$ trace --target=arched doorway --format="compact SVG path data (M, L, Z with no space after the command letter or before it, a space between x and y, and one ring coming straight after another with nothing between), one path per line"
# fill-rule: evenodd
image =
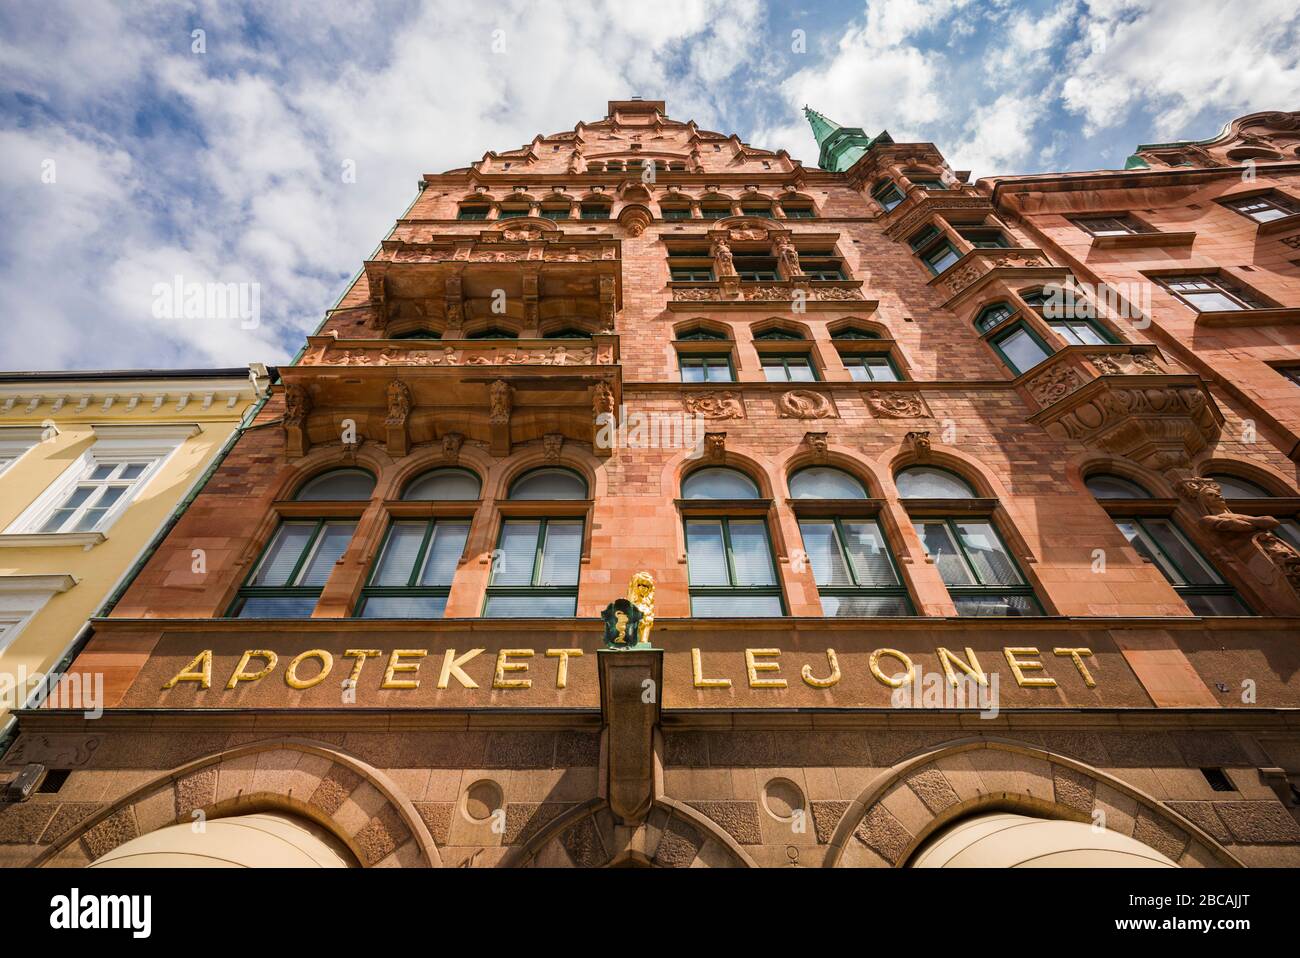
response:
M254 868L263 867L338 868L357 867L357 862L341 842L315 823L298 817L270 811L207 820L197 832L197 824L183 823L159 829L124 843L90 864L91 868Z
M919 850L908 865L915 868L954 868L969 867L1002 868L1064 867L1077 868L1177 868L1175 863L1153 848L1125 835L1077 821L1039 818L1007 812L991 812L962 819L942 830Z

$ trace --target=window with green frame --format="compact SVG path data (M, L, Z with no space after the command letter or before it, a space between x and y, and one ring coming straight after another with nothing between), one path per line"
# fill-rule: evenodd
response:
M960 616L1035 616L1043 614L1040 605L990 519L981 515L917 517L913 524L923 546L938 570ZM976 499L978 495L965 480L948 470L935 467L916 466L903 470L894 478L900 497L904 499Z
M999 228L984 226L957 227L957 233L977 248L1007 248L1011 245L1005 234Z
M506 219L527 217L529 214L529 207L512 206L510 207L501 207L498 218L503 220Z
M771 617L785 614L766 522L761 518L691 513L683 516L688 556L688 576L692 615L698 617ZM692 472L682 483L682 499L759 499L757 486L744 473L721 467L709 467Z
M798 520L805 553L817 585L824 616L904 616L913 614L913 608L877 520L870 517L836 516L804 516ZM840 500L867 499L866 491L857 479L837 468L814 466L796 472L790 479L790 497L800 500Z
M471 340L502 339L517 339L519 335L515 332L501 327L490 327L485 329L470 333L465 336L466 339Z
M392 336L389 338L403 340L441 340L441 335L439 332L427 330L414 330Z
M567 515L550 517L507 517L503 519L484 604L484 616L503 618L530 617L570 617L575 616L585 519ZM573 471L556 466L530 470L512 484L509 495L510 500L553 501L586 499L587 482Z
M853 380L878 382L901 381L902 377L888 354L876 353L872 354L853 354L841 356L842 362L849 371Z
M1175 296L1194 309L1201 312L1234 311L1267 308L1263 301L1242 285L1223 275L1206 273L1163 278L1159 281Z
M732 213L730 206L712 205L708 205L702 204L700 208L702 218L708 220L717 220L729 217Z
M1047 320L1047 325L1070 345L1104 345L1113 344L1116 340L1098 323L1089 319L1072 319Z
M772 213L771 207L766 205L742 205L742 215L763 218L772 218Z
M1007 303L999 302L990 305L981 310L975 321L976 328L982 332L987 332L993 329L1014 315L1014 311Z
M871 196L883 207L886 212L890 212L904 201L905 196L895 183L887 179L876 187Z
M948 188L947 184L939 177L932 175L920 174L914 175L908 174L908 179L912 184L928 191L946 191Z
M685 353L679 355L679 365L682 382L688 383L709 382L734 382L734 375L729 354L695 354Z
M944 233L931 224L912 236L909 243L914 252L935 276L944 272L959 260L961 256Z
M561 206L558 205L554 206L543 206L541 210L541 215L554 221L567 220L571 218L571 207L568 205Z
M1008 367L1017 375L1021 375L1040 364L1052 355L1052 351L1032 330L1025 322L1018 322L1003 332L989 338L990 343Z
M1132 481L1110 474L1093 474L1086 479L1086 487L1106 509L1119 530L1143 559L1157 566L1194 614L1203 616L1246 615L1252 614L1232 586L1228 585L1210 563L1186 537L1171 518L1159 516L1125 514L1131 509L1130 500L1151 499L1150 491Z
M661 208L662 218L666 221L674 221L687 220L692 218L690 207L683 207L663 206Z
M816 218L816 213L812 206L803 204L783 203L780 205L786 219L809 219Z
M470 528L470 517L466 515L456 517L394 520L388 528L354 614L364 618L438 618L443 616L453 578L464 551ZM461 468L439 468L423 474L408 484L402 495L403 501L471 502L478 499L481 484L476 474Z
M1244 198L1233 198L1218 200L1221 204L1259 223L1263 223L1300 214L1300 201L1274 190L1266 193Z
M1119 530L1144 559L1155 564L1195 615L1206 616L1243 616L1252 614L1232 586L1228 585L1208 561L1184 535L1171 518L1146 516L1112 516Z
M580 218L583 220L609 220L611 217L611 207L607 204L597 203L599 204L585 203L580 206Z
M777 354L765 353L759 357L766 381L773 382L809 382L819 380L809 354L805 353Z
M461 221L472 221L487 220L490 210L489 206L461 205L458 210L457 219Z
M712 268L678 267L670 267L670 277L673 282L710 282L715 279Z
M730 338L724 333L699 327L679 333L676 338L680 341L726 341Z
M281 522L238 594L228 613L230 617L253 618L309 618L336 563L346 550L357 524L355 519L320 518L288 518ZM345 468L325 472L302 484L293 497L295 501L344 502L368 500L373 493L375 478L363 469Z
M739 254L734 257L733 263L736 273L741 280L749 282L764 281L775 281L780 279L775 259L769 256L749 254Z

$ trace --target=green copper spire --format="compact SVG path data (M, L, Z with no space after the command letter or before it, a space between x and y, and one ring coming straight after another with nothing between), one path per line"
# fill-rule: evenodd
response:
M818 165L825 171L842 172L848 169L877 142L893 143L886 131L874 139L867 136L862 129L843 127L805 105L804 112L820 148Z

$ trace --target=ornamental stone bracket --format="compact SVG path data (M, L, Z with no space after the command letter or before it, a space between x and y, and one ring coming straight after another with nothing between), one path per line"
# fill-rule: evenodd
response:
M412 407L411 389L401 380L393 380L387 387L388 414L385 421L387 453L394 458L405 456L410 450L410 438L408 425Z
M1071 275L1067 268L1054 265L1041 250L1031 248L1013 249L999 249L977 248L968 252L950 268L932 279L929 284L945 297L945 308L954 308L959 299L973 295L990 282L1000 279L1039 283L1057 282L1064 283Z
M1178 494L1198 516L1197 522L1219 546L1213 553L1219 564L1230 563L1236 565L1245 578L1271 594L1273 608L1279 613L1300 614L1300 552L1272 532L1281 522L1272 516L1233 513L1224 500L1218 482L1202 477L1185 477L1174 482Z
M655 733L660 721L663 681L663 649L607 650L596 652L599 669L601 711L604 727L602 765L606 772L601 791L616 819L621 825L634 826L645 820L654 802L657 760L655 752ZM647 689L656 690L654 695L646 695Z
M1192 457L1218 438L1223 422L1222 414L1200 377L1174 372L1153 347L1118 346L1105 349L1097 347L1068 347L1017 380L1017 386L1037 411L1029 418L1057 439L1069 439L1123 458L1160 473L1188 467Z
M489 386L489 396L490 410L489 419L491 427L490 452L497 457L504 457L509 455L511 447L510 432L510 423L514 402L514 387L504 380L496 380Z
M285 411L283 419L283 426L285 437L286 455L290 458L301 458L309 451L311 444L307 431L307 421L312 409L312 403L310 395L304 386L289 383L285 388Z

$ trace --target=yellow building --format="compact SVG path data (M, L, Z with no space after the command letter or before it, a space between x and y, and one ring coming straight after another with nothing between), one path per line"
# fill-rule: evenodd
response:
M264 365L246 368L164 371L152 370L0 373L0 728L9 726L9 710L40 698L42 679L69 657L88 619L103 608L137 562L149 553L155 538L233 440L244 418L266 393L270 381ZM93 688L78 707L94 708Z

